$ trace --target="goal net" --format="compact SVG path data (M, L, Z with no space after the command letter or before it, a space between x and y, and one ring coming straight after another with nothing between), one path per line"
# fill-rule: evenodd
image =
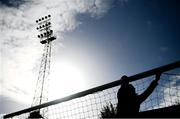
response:
M121 85L115 84L120 82L118 82L117 80L117 82L108 84L82 92L73 95L44 104L37 106L33 108L33 107L17 112L10 114L4 116L4 118L13 119L26 119L29 117L30 113L38 109L40 109L40 114L43 109L48 109L47 114L46 113L48 119L98 119L102 117L103 115L103 111L106 111L112 114L116 111L117 101L118 103L117 97L117 93ZM177 68L172 70L164 72L161 76L158 85L150 96L141 104L140 111L144 111L162 108L180 104L180 68ZM137 94L141 94L150 84L155 78L155 75L151 75L144 78L138 79L134 81L130 82L135 88Z

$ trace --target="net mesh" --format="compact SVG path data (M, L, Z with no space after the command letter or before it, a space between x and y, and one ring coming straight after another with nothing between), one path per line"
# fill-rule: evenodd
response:
M106 106L112 106L116 111L117 101L117 93L120 86L115 86L115 87L96 92L97 93L90 94L85 96L60 103L43 108L41 110L48 108L47 116L48 114L48 119L85 119L97 119L102 117L102 113L101 113ZM180 104L180 74L162 73L160 81L159 79L159 84L150 96L141 104L140 111L145 111L155 109L172 106L172 105L176 105ZM136 89L137 94L141 94L150 84L155 78L156 77L153 76L146 78L132 82L131 83ZM10 118L15 119L24 119L28 118L29 114L30 113L26 113L16 116Z

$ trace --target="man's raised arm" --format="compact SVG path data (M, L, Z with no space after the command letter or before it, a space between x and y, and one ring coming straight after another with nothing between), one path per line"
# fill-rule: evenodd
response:
M154 90L158 84L158 82L160 79L161 73L157 73L156 75L156 79L153 81L151 83L147 89L140 95L138 96L138 100L140 103L140 104L148 98L148 97Z

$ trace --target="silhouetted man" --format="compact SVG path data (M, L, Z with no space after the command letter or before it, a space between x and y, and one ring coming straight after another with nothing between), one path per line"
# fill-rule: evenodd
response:
M137 117L139 113L140 105L141 103L147 99L147 98L153 91L158 84L159 79L161 74L159 73L160 74L156 74L156 78L150 85L141 95L137 95L135 91L135 89L132 84L129 84L129 81L127 76L124 76L121 78L122 82L121 87L118 92L117 96L118 100L117 111L117 117Z

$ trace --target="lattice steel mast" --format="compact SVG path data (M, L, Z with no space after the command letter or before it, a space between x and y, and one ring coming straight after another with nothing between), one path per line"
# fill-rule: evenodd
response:
M53 30L49 29L51 28L51 24L50 19L51 21L51 15L49 15L35 21L38 25L37 30L41 33L38 36L39 39L40 37L40 43L44 45L44 49L41 61L39 73L37 82L35 92L33 99L32 106L40 105L41 104L48 101L48 91L49 77L50 71L51 53L51 42L56 39L53 35ZM38 114L40 115L44 118L47 113L47 109L43 109L43 111L41 111L41 115L39 110L35 112L30 113L29 119L30 118L31 118L38 115Z

